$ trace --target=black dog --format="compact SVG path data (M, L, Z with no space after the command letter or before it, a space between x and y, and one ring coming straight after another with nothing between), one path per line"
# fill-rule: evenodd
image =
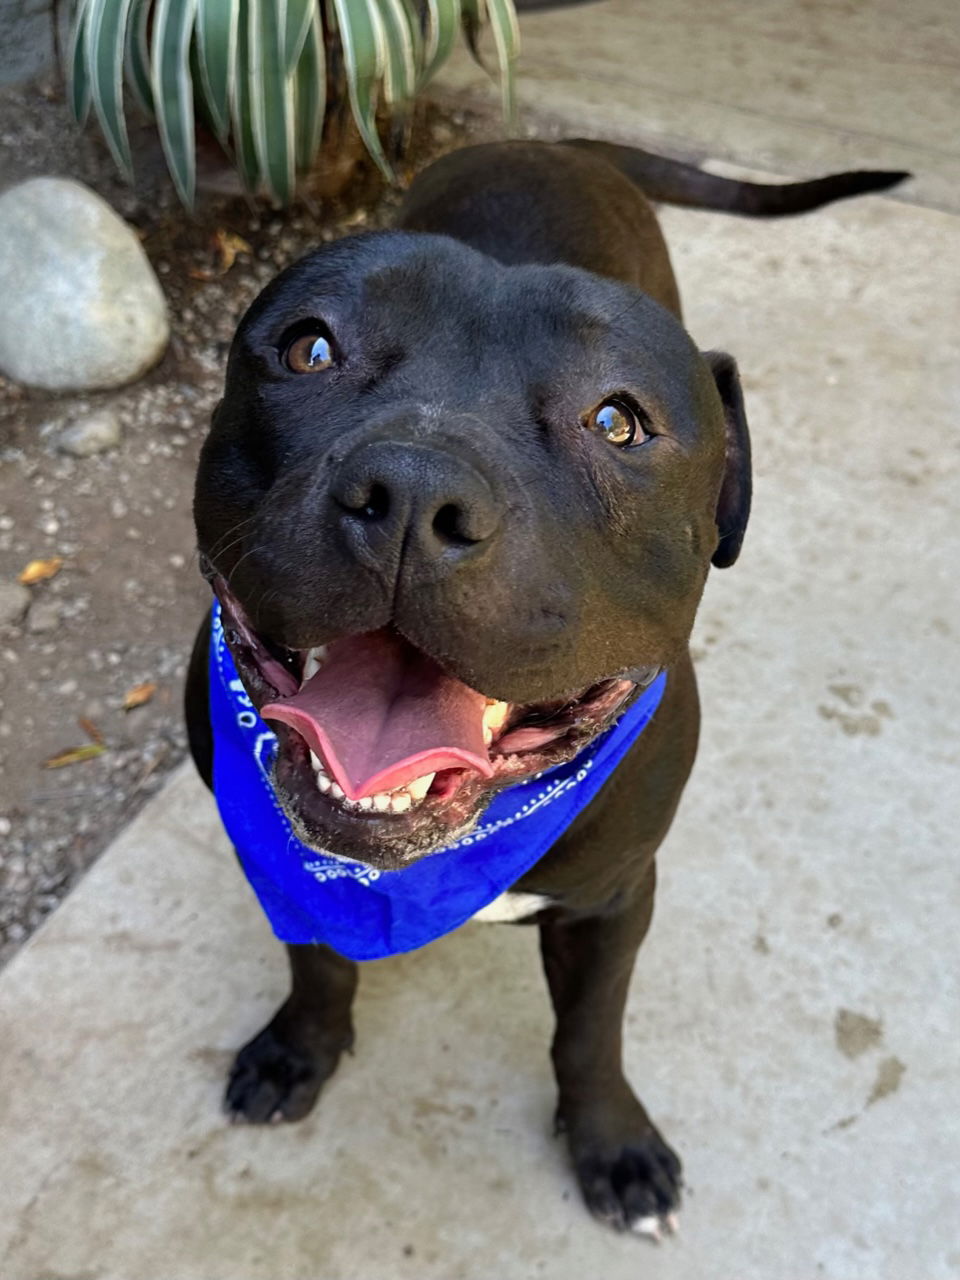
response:
M730 355L698 352L680 323L677 289L657 222L644 196L764 215L799 212L842 196L892 185L902 174L851 174L773 188L729 181L631 149L580 142L479 146L445 157L414 182L395 231L355 236L325 247L279 275L244 316L230 354L225 390L202 454L194 506L202 564L221 603L220 647L237 665L243 724L263 728L253 711L264 711L278 737L271 777L284 833L372 878L444 866L478 822L497 794L566 768L617 735L644 698L661 699L616 771L495 906L536 921L557 1024L552 1051L559 1093L558 1112L588 1207L610 1224L656 1235L679 1205L680 1166L621 1073L621 1022L634 960L653 913L654 855L670 824L695 755L699 715L688 640L710 563L725 568L737 560L750 507L750 447L736 367ZM238 1054L227 1091L228 1110L251 1121L301 1118L353 1039L351 1013L358 966L327 944L323 919L289 949L293 992L268 1026ZM186 695L191 745L200 772L211 786L221 750L210 725L209 621L195 645Z

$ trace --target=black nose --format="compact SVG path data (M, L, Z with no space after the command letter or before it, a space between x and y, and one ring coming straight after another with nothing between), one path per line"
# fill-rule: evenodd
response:
M421 555L434 559L453 551L465 556L495 538L504 509L490 482L468 461L444 449L391 441L378 441L359 446L338 465L329 489L355 550L375 554L378 559L390 559L413 541Z

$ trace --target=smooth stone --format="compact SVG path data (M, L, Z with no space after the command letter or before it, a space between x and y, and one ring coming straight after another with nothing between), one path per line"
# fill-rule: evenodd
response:
M27 588L15 582L0 582L0 626L15 625L21 621L30 605L31 595Z
M79 458L88 457L115 447L121 442L121 426L116 414L109 410L104 409L82 417L64 429L58 437L57 446L63 452Z
M77 181L41 176L21 183L0 194L0 369L14 381L52 391L120 386L137 378L157 362L166 348L169 334L166 299L135 233L100 197Z

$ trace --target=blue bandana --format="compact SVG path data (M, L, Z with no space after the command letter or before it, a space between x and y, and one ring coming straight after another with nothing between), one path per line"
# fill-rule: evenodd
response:
M384 871L309 848L296 838L273 790L270 778L277 738L258 715L243 687L223 635L219 605L214 606L210 649L210 714L214 743L214 790L222 821L272 928L281 941L297 944L324 943L353 960L367 961L415 949L453 930L505 892L543 856L595 796L654 715L665 688L666 674L659 675L617 722L574 759L497 794L468 834L436 853L397 871Z

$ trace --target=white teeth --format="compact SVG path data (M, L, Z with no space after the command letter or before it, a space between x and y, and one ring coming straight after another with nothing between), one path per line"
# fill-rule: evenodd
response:
M422 776L407 783L405 788L409 793L414 801L421 801L426 795L435 777L435 772Z
M333 798L337 800L344 800L344 793L341 787L337 783L332 783L330 789L330 793Z
M483 715L483 732L485 745L489 746L495 734L502 728L510 709L510 704L502 701L493 701L486 706Z
M318 774L325 774L326 772L323 760L319 757L311 750L310 754L312 769Z
M372 797L366 796L361 798L358 802L360 809L367 811L371 810L374 802Z
M390 808L391 800L390 794L386 793L377 793L372 798L374 808L379 812L384 812Z
M390 807L393 812L397 813L401 813L409 810L412 804L411 796L406 791L398 791L391 796L390 803Z
M330 791L332 786L331 780L324 774L317 774L317 784L322 793L326 793Z
M302 681L306 682L322 667L326 657L326 646L317 646L307 651L304 660Z

